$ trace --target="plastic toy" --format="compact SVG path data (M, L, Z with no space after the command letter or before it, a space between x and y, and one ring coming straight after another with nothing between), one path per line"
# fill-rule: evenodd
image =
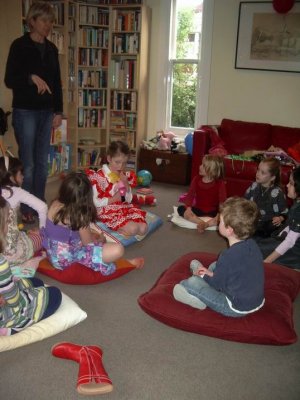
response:
M140 170L137 174L137 183L142 186L149 186L151 183L152 179L152 175L149 171L145 170Z

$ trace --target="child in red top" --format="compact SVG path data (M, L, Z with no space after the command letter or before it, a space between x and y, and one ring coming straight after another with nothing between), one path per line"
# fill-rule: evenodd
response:
M187 195L184 201L185 205L179 206L178 209L178 214L188 220L197 224L197 228L199 232L203 232L208 226L214 226L218 224L218 213L219 205L226 200L226 188L224 179L224 165L222 157L211 155L205 155L199 168L199 175L194 177ZM209 216L213 218L205 223L200 217L202 216Z

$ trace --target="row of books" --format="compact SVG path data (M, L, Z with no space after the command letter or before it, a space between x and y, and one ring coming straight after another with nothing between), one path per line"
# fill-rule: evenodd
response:
M125 92L113 90L112 92L111 99L111 108L114 110L123 111L121 110L130 111L134 111L135 113L137 106L137 93L133 91L131 92Z
M136 136L134 131L118 132L111 131L110 136L110 142L119 140L127 143L130 149L136 148L135 147L136 144L135 141Z
M78 62L79 66L83 66L106 67L108 66L108 58L107 49L82 48L78 48Z
M98 25L107 26L108 28L109 22L109 11L93 6L86 6L80 5L79 10L79 23L82 24L87 24Z
M78 105L81 106L89 106L87 107L96 106L106 106L107 98L107 91L105 90L98 90L84 89L78 91Z
M116 60L112 59L110 64L111 76L111 87L119 89L133 89L137 87L137 78L136 69L137 61L132 59L126 60Z
M63 32L53 29L50 34L48 38L51 41L55 44L58 49L59 54L63 54L64 52L64 36Z
M113 10L112 16L113 24L113 29L116 31L124 31L139 32L141 27L141 14L139 10L138 11L132 10L125 11Z
M105 128L106 126L106 116L107 114L105 109L88 109L78 108L78 127L81 128Z
M71 168L71 145L66 143L61 143L63 144L55 145L51 145L50 148L48 156L48 176L53 176L61 172L70 170Z
M141 4L144 2L141 0L79 0L82 2L92 3L97 4L114 5L118 4L119 5L126 4L130 5L133 4Z
M106 29L91 27L83 27L79 29L78 34L78 42L79 46L92 46L104 48L108 48L109 34L108 30Z
M79 148L78 149L77 155L78 161L78 166L81 167L96 166L100 166L101 164L102 159L101 152L100 150L92 150L90 151L85 149Z
M139 50L139 35L135 33L133 34L124 33L122 34L115 34L113 35L112 48L112 52L116 54L120 54L124 53L131 54L137 54Z
M135 130L136 128L136 120L137 118L136 113L130 113L119 111L112 111L110 115L110 128L113 129L130 129Z
M52 6L55 16L54 24L57 25L64 25L64 4L59 2L52 3Z
M78 72L78 86L82 88L106 88L107 86L107 70L95 70L79 69Z

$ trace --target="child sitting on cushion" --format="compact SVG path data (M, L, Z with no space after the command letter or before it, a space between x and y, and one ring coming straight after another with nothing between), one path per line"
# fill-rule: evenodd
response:
M121 244L115 243L106 243L103 236L96 236L92 231L90 225L96 220L96 209L93 202L93 194L92 187L88 178L84 173L78 172L70 172L62 182L59 191L58 198L51 203L48 212L48 216L43 234L43 245L52 264L55 268L63 270L67 268L72 264L77 262L87 267L104 275L111 275L116 269L114 262L120 258L124 252L124 248ZM144 258L135 258L128 261L137 268L141 268L144 263Z
M260 309L264 304L264 271L262 255L256 243L250 236L254 233L259 213L256 204L252 201L237 197L231 197L224 202L220 209L219 233L229 241L229 248L223 251L216 262L212 263L207 269L199 261L196 267L194 259L191 263L193 276L176 284L173 290L174 298L180 302L202 310L207 307L226 316L235 317L243 317Z
M36 270L41 257L33 257L34 254L41 249L42 240L39 229L45 226L48 207L46 203L22 188L23 178L23 166L21 161L17 158L8 156L0 157L0 184L2 191L2 195L8 202L10 206L9 214L8 229L5 247L3 253L13 270L14 274L19 268L21 272L31 271L31 277ZM25 232L19 230L18 223L18 214L21 203L25 204L33 209L39 215L39 228L34 228Z
M287 185L288 197L294 200L294 203L290 209L288 214L288 218L285 227L281 229L278 235L270 238L257 238L256 240L265 258L264 261L268 263L275 263L296 269L300 269L300 166L299 166L291 172L289 182Z
M8 229L9 203L0 195L0 336L7 336L12 335L50 316L57 310L61 303L62 296L60 290L55 287L45 287L42 281L36 278L28 279L19 279L13 276L9 265L2 253L5 246L5 239Z
M214 226L218 224L218 213L219 205L226 200L226 188L224 179L224 163L222 157L211 155L205 155L199 168L199 174L194 177L187 195L184 201L185 205L178 206L178 214L189 221L197 224L198 232L202 233L208 226ZM205 223L200 217L202 216L209 216L213 218Z
M256 179L247 190L244 196L246 199L254 201L257 205L260 212L260 216L255 234L255 236L268 237L285 221L288 211L285 195L280 185L280 161L272 157L264 159L259 163L256 174Z
M148 226L146 220L146 212L131 204L133 196L128 178L125 172L125 168L130 154L130 150L127 144L121 141L112 141L108 149L107 156L108 164L104 164L102 168L95 172L94 170L87 170L86 172L90 181L93 186L94 199L94 203L97 208L98 219L111 229L127 237L136 236L144 236L148 230Z

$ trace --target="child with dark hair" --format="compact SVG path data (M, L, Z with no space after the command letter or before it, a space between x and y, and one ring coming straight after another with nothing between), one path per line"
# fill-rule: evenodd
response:
M212 263L207 269L197 260L192 260L191 265L193 276L176 284L173 290L174 298L178 301L199 309L209 308L226 316L235 317L241 317L257 311L264 305L264 272L262 255L255 241L249 237L254 233L259 213L256 204L252 201L237 197L231 197L224 202L220 209L219 233L229 241L229 248L223 251L216 262Z
M262 252L265 262L270 263L276 262L275 263L296 269L300 269L300 166L299 166L291 172L289 182L287 185L288 197L295 201L289 211L287 220L285 225L277 236L273 235L275 237L265 238L257 238L256 240Z
M0 336L7 336L12 335L52 315L58 308L61 303L62 296L60 290L55 287L45 287L42 281L36 278L28 279L19 279L13 276L8 262L2 253L5 246L5 239L8 229L9 203L0 195Z
M90 225L96 221L96 209L93 202L93 194L92 187L88 178L84 173L76 172L71 172L65 178L61 184L57 199L53 201L49 209L45 228L43 234L43 245L52 264L55 268L63 270L69 267L72 263L77 262L82 264L104 275L110 275L115 271L116 267L114 262L122 256L124 252L124 248L121 244L113 243L105 243L102 237L97 236L91 231ZM142 266L144 261L142 258L135 258L128 261L138 268Z
M178 214L189 221L197 224L197 229L201 234L208 226L214 226L218 224L218 213L219 205L226 200L226 187L224 179L224 165L223 158L215 155L205 155L199 168L199 175L196 175L193 179L186 197L184 201L185 205L178 206ZM208 216L212 217L209 221L205 222L201 219L201 216Z
M286 219L288 211L285 195L280 185L280 161L272 157L264 159L259 163L256 174L256 179L247 190L244 197L255 202L259 208L260 216L255 236L265 237L269 237L273 231L275 231Z
M86 172L93 186L94 199L94 203L97 208L98 219L111 229L125 236L143 236L147 233L148 227L146 220L146 212L138 208L131 204L133 196L131 189L133 182L125 171L126 165L130 154L130 150L127 144L121 141L112 141L108 149L107 158L108 163L103 165L98 171L88 170Z
M0 186L2 190L2 195L8 202L10 206L9 214L8 229L6 240L6 246L3 252L12 267L20 268L20 272L25 271L26 268L33 269L33 275L38 265L39 258L32 259L33 255L41 248L41 237L39 228L32 229L27 232L20 231L18 225L18 214L21 203L26 204L36 211L39 217L39 227L41 228L45 226L47 211L47 204L25 190L21 188L23 181L23 167L22 163L18 158L5 156L0 158Z

